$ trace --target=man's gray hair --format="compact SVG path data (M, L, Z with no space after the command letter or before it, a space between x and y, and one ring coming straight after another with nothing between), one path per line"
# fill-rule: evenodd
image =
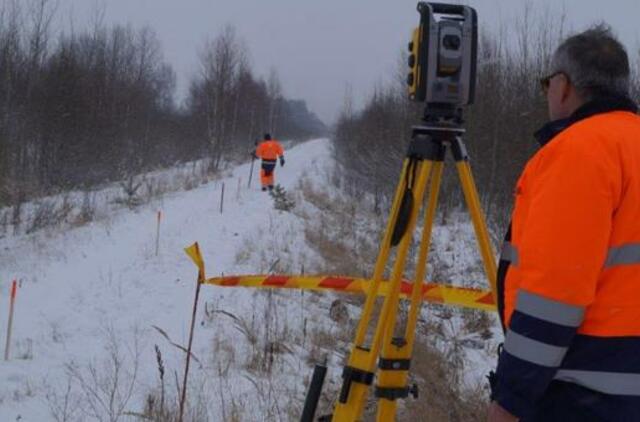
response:
M630 69L628 57L624 47L615 37L608 26L604 24L599 24L583 32L572 36L563 41L554 54L552 61L552 71L565 73L568 77L580 96L586 101L598 97L613 95L622 95L627 96L629 92L629 81Z

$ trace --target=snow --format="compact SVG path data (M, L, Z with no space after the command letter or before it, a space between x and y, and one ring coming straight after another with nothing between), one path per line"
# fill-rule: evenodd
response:
M124 209L117 210L108 220L67 231L2 239L0 279L2 283L2 303L8 303L9 282L16 277L20 282L14 318L12 360L0 364L0 379L7 380L0 385L0 420L14 420L20 414L23 420L48 420L48 410L37 399L43 379L60 379L64 363L72 361L82 362L99 358L104 352L105 330L111 327L124 339L131 337L135 326L143 332L147 343L166 345L150 328L153 324L166 331L174 342L186 344L197 271L182 249L198 240L207 266L207 275L264 270L273 251L265 250L265 262L237 264L236 256L243 248L280 247L287 242L291 251L300 249L294 230L299 224L291 214L275 211L268 195L259 189L259 167L255 165L251 190L246 188L249 172L249 163L233 169L225 178L190 191L167 195L158 202L141 207L134 212ZM286 152L287 164L276 171L277 182L287 189L293 189L297 179L305 172L320 171L319 164L328 158L327 140L317 140ZM215 292L218 301L241 302L251 295L248 291ZM210 340L206 334L196 333L196 356L204 356ZM155 257L156 211L162 210L160 253ZM223 181L226 190L223 214L219 208L220 192ZM213 295L213 288L204 286L203 299ZM153 357L152 352L143 347L145 358ZM238 193L239 178L244 180ZM180 358L173 365L177 370Z
M134 369L134 345L138 343L139 361L135 391L125 410L141 413L146 394L158 386L158 374L154 344L160 347L166 370L167 390L175 391L174 372L182 375L184 354L174 347L153 327L159 327L175 342L186 346L197 271L182 249L198 240L205 262L207 275L265 273L272 267L278 273L293 273L319 265L321 259L304 237L305 217L313 219L314 211L300 192L300 179L312 180L318 187L328 183L332 163L330 141L320 138L286 150L286 166L276 168L276 182L293 194L299 209L306 209L307 214L275 211L271 198L259 189L259 165L254 165L252 188L246 188L251 164L245 163L229 169L221 178L190 190L166 194L132 210L121 206L104 211L110 201L100 203L106 217L73 229L48 229L29 234L0 238L0 312L6 314L11 279L19 279L10 361L0 363L0 421L55 421L51 413L52 391L64 391L71 367L86 375L90 364L100 369L110 354L109 335L115 336L125 358L128 377ZM201 292L193 350L201 364L192 362L190 391L205 390L207 420L222 420L239 411L245 420L262 420L268 414L275 420L291 420L284 403L295 397L300 407L311 371L309 334L317 325L338 337L344 334L325 315L333 297L295 291L270 293L260 290L218 288L204 285ZM251 343L251 336L272 336L273 344L283 344L291 350L277 354L276 369L261 377L252 358L260 355L264 339ZM464 269L478 264L467 248L456 246L449 252L456 257L439 257L456 261L461 284L477 284L482 277L476 273L470 282ZM472 350L467 354L471 369L470 382L481 379L492 362L489 350ZM436 228L433 245L449 242L460 234ZM155 255L156 218L158 209L162 211L159 254ZM340 367L342 356L323 350L333 368ZM71 395L78 406L83 402L81 389L75 388ZM329 382L336 384L341 372L333 369ZM225 188L223 213L219 212L222 184ZM431 317L433 308L424 308L423 315ZM470 226L458 225L459 229L469 234ZM458 319L452 323L452 331L460 329ZM6 325L2 323L0 337L4 338Z

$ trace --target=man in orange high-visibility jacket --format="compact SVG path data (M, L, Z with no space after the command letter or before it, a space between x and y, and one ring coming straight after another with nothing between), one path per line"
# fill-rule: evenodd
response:
M260 158L262 160L261 167L261 179L262 191L272 190L274 186L274 171L279 157L281 167L284 166L284 150L280 143L276 140L271 138L271 134L267 133L264 136L264 140L259 144L255 151L256 158Z
M489 421L640 421L640 120L635 103L629 99L629 62L625 49L603 24L564 40L553 55L549 74L541 80L546 97L551 121L535 134L542 147L528 163L516 186L514 208L498 271L498 307L506 334L496 373L490 375L493 401L489 410Z

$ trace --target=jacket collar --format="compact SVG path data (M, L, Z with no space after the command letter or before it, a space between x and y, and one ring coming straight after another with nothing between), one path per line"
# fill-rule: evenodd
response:
M628 111L636 113L638 108L634 101L625 96L612 96L604 96L590 101L584 104L580 107L568 118L551 121L534 133L534 136L541 146L546 145L553 138L573 124L595 115L613 111Z

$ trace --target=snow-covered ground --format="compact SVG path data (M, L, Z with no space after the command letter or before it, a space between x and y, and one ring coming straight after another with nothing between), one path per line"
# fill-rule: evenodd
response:
M167 195L159 201L139 208L132 212L124 207L105 220L67 231L6 238L1 240L0 279L2 286L2 309L6 315L10 280L17 278L20 282L15 311L11 360L0 365L0 420L44 421L51 419L44 395L46 391L44 380L59 388L65 378L65 364L73 362L81 366L93 360L100 362L107 354L109 332L114 332L123 348L132 347L137 336L140 343L141 365L138 375L147 385L154 386L157 375L153 343L164 349L165 367L180 371L181 353L173 349L151 326L161 327L174 342L186 344L196 271L182 249L195 241L199 242L207 267L207 275L266 271L274 256L279 258L285 245L292 254L304 254L304 247L298 234L301 223L292 214L274 211L271 198L259 189L258 165L254 169L252 188L248 189L249 164L235 167L224 179L189 191ZM276 169L277 182L291 191L300 176L306 172L322 173L321 164L328 159L327 140L317 140L286 152L286 167ZM211 298L218 307L237 313L251 306L249 299L254 292L223 290L204 287L202 303ZM210 354L212 335L199 327L195 337L194 352L203 360ZM156 218L158 209L162 211L159 255L155 256ZM222 181L226 189L223 212L219 213ZM129 410L139 410L132 400ZM238 191L238 179L243 181Z
M176 377L181 379L184 357L155 327L162 329L174 343L186 345L197 271L182 249L198 240L205 261L207 275L261 273L267 272L294 273L321 266L321 257L305 238L305 228L317 210L305 201L299 180L306 180L320 187L327 184L332 164L330 142L321 138L294 147L286 152L286 166L276 169L276 180L296 199L298 213L275 211L272 199L259 189L259 167L255 165L251 189L247 187L249 163L234 167L221 178L191 190L167 194L133 210L121 207L108 212L108 216L78 228L39 231L29 235L7 236L0 240L0 338L5 339L10 280L19 279L10 361L0 361L0 421L38 421L61 420L65 399L73 411L67 420L92 420L90 415L122 405L125 412L143 412L148 394L157 390L160 384L155 344L162 353L167 394L175 399ZM295 291L273 293L244 289L230 289L202 286L193 351L199 362L193 362L190 377L191 413L205 420L295 420L301 406L313 359L327 355L331 366L337 369L343 356L321 350L320 335L340 337L345 335L327 315L333 297ZM480 380L491 363L490 347L468 347L469 382ZM462 275L472 265L475 277L479 280L477 258L459 246L447 246L440 259L450 259ZM461 233L436 228L433 244L458 245L449 239ZM159 254L155 255L156 219L158 209L162 211ZM117 372L120 385L110 406L108 386ZM461 330L459 322L450 322L445 330ZM219 208L223 181L225 188L223 213ZM469 234L470 227L460 223L455 230ZM335 384L341 374L335 369L329 382ZM125 403L127 385L134 385L130 399ZM457 282L469 284L467 277Z

